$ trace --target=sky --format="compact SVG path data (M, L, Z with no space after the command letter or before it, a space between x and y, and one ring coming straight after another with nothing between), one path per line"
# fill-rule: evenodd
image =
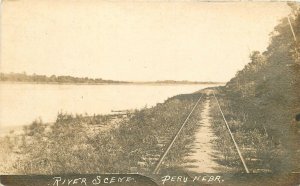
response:
M90 0L3 0L1 10L1 51L0 72L24 72L28 74L63 75L131 81L180 80L201 81L215 81L224 82L229 80L249 62L249 55L252 50L264 51L269 43L269 35L280 19L288 15L290 10L286 3L281 2L229 2L216 2L212 3L195 1L183 2L151 1L112 1Z

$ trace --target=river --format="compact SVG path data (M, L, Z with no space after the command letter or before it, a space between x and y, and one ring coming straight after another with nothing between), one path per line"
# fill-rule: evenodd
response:
M201 85L197 84L189 85L126 85L85 85L63 84L43 84L9 83L0 83L0 129L9 128L20 126L27 125L36 119L41 118L43 122L51 122L55 121L58 112L70 113L74 114L78 113L83 114L87 113L88 115L97 114L107 114L111 113L111 110L138 109L145 107L150 107L163 102L168 98L178 94L191 93L207 87L216 86L205 84Z

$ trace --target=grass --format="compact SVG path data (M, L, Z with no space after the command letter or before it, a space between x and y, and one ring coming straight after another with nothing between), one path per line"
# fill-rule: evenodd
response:
M255 122L241 110L234 110L233 106L234 104L232 99L225 94L216 94L225 117L237 143L245 160L248 169L253 173L261 173L276 172L283 169L282 159L286 156L286 152L281 149L262 127L257 124L261 122L256 119L257 125L248 126L248 123ZM227 129L216 102L212 103L212 121L214 130L216 135L220 137L215 140L215 148L220 150L222 155L218 160L219 163L227 168L229 172L245 172L243 165L237 153L237 151L234 145Z
M148 174L152 172L159 158L186 118L201 94L200 93L175 96L156 106L135 111L126 117L96 115L91 116L59 114L56 121L51 125L45 124L41 121L35 121L29 126L23 128L23 134L13 134L0 140L0 154L2 155L0 160L5 167L1 167L0 171L12 174L57 174L80 173L122 173L137 172ZM250 172L257 173L279 172L291 168L286 163L289 157L287 152L273 135L271 128L264 124L255 109L248 113L243 109L246 105L224 90L220 89L216 95L226 118L248 167ZM245 171L226 128L222 117L214 98L211 96L211 121L214 133L217 137L213 143L216 151L214 155L217 162L225 168L224 172L236 173ZM202 119L200 113L202 107L200 103L163 162L160 173L172 173L184 171L182 165L186 163L184 157L191 152L190 146L194 140L194 136L197 126L193 124Z
M183 122L198 99L201 94L177 95L167 100L162 104L158 104L154 107L137 110L126 118L122 117L113 118L106 116L96 115L92 116L72 115L60 113L54 123L50 125L45 124L41 121L35 121L29 126L23 128L23 134L19 135L10 135L3 143L7 145L6 149L18 149L18 155L10 166L4 169L12 174L56 174L79 173L126 173L134 171L149 173L152 171L159 157L165 149L166 145L175 134ZM193 131L192 126L188 126L181 135L186 137L180 137L166 158L164 166L168 168L177 166L177 162L181 161L187 151L184 147L192 141L191 135ZM107 130L90 130L103 126L108 126L117 121L117 127L111 127ZM10 155L17 154L11 150L6 152ZM14 139L18 142L7 142ZM5 151L4 146L0 148Z

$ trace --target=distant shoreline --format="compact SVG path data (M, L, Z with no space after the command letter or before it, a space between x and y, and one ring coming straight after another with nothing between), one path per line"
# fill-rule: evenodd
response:
M28 75L24 72L25 73L1 73L0 71L0 83L2 82L13 83L21 83L44 84L66 84L89 85L116 85L120 84L125 85L123 84L142 85L181 85L214 84L224 84L224 82L218 82L202 81L176 80L167 80L145 81L126 81L112 80L108 80L100 78L77 77L75 77L66 75L62 76L50 75L52 76L40 75L36 74Z
M0 81L0 84L40 84L59 85L209 85L207 84L212 85L226 84L223 82L173 82L175 83L167 82L125 82L127 83L123 82L117 83L118 82L110 83L78 83L70 82L72 83L62 82L41 82L23 81Z

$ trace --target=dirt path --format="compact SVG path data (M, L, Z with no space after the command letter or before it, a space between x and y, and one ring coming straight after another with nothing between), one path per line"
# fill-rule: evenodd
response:
M187 162L184 167L189 171L205 173L213 173L217 172L220 167L218 163L214 161L214 156L213 158L214 151L212 141L216 138L211 127L209 112L210 112L210 102L214 100L210 100L209 96L208 95L204 101L203 99L203 105L204 107L202 111L200 112L201 116L201 120L196 123L197 127L198 126L197 130L195 134L195 140L191 146L191 148L190 146L191 151L187 157L186 155L185 162Z

